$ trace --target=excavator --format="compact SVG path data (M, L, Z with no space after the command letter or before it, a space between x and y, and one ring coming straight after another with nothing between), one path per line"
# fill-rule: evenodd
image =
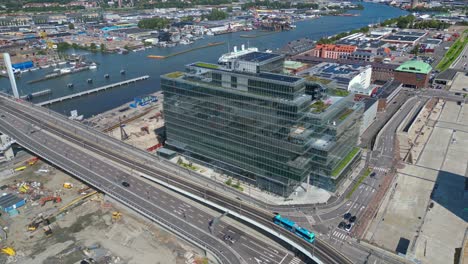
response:
M43 206L49 201L54 201L54 203L60 203L62 201L61 197L57 196L50 196L42 198L41 198L40 202L41 206Z
M16 251L11 247L5 247L1 249L1 253L5 254L9 256L14 256L16 255Z
M115 223L116 222L120 220L122 216L121 212L117 211L113 211L115 212L112 212L112 219Z

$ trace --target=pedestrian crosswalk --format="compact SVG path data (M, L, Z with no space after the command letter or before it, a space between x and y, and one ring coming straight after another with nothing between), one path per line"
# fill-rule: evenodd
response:
M299 258L295 257L288 263L291 264L300 264L302 262Z
M381 172L385 173L389 171L389 169L388 168L374 167L373 170L377 172Z
M333 237L339 240L345 240L345 239L347 236L347 234L337 231L334 231L332 234Z

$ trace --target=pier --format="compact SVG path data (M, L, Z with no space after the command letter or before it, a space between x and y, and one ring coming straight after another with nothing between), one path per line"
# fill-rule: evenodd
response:
M144 75L146 76L142 76L135 78L119 82L103 86L93 89L73 94L61 97L46 101L35 104L41 106L48 105L78 97L82 97L81 96L90 94L116 87L120 86L125 85L139 81L145 80L149 78L149 75Z
M45 95L52 93L53 92L49 89L45 89L47 90L44 90L32 93L33 94L29 94L34 98L35 97L37 97ZM28 93L28 95L24 95L19 98L23 99L26 99L29 95Z
M193 51L210 47L222 45L226 42L214 42L212 43L208 43L208 44L196 47L182 51L174 53L167 55L150 55L146 56L149 58L156 59L164 59L175 56L179 55Z

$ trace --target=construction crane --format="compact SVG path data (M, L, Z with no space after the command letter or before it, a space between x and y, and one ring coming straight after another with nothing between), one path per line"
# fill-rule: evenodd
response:
M119 124L121 135L121 140L123 141L128 139L129 137L125 130L124 131L124 126L126 125L122 124L120 117L119 118Z

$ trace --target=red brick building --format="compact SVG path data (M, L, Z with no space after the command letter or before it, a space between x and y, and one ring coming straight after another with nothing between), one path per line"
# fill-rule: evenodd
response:
M357 46L347 45L324 44L323 44L318 44L315 48L306 53L310 56L317 57L334 59L338 59L343 55L351 54L357 50Z

